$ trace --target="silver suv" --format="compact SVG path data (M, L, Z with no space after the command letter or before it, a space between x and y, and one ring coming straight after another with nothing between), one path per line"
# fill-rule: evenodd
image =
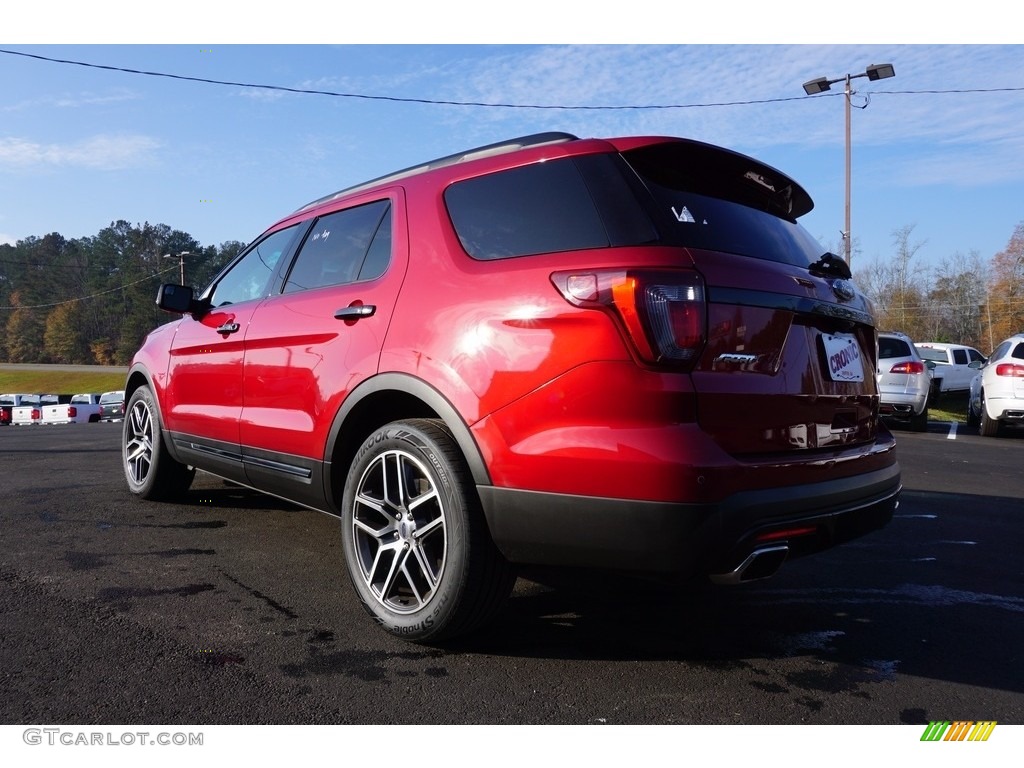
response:
M880 333L878 337L878 362L876 368L877 381L880 398L879 415L908 422L911 430L920 432L927 431L928 413L928 403L933 369L923 360L911 339L904 333Z

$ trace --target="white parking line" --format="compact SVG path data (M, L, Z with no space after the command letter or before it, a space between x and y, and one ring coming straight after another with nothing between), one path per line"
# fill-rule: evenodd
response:
M947 436L947 439L955 440L957 431L958 422L950 422L950 430Z

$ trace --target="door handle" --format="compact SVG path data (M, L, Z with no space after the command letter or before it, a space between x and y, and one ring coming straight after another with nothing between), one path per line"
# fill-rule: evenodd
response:
M364 318L374 316L376 309L375 305L356 304L336 310L334 314L335 319L350 321L355 321Z
M222 325L216 329L219 334L228 335L237 332L240 328L239 324L234 322L229 322Z

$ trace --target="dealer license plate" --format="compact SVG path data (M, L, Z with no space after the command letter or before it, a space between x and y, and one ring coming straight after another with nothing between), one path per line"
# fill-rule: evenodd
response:
M851 334L822 334L821 338L824 344L826 368L832 380L848 382L864 382L864 370L860 348L855 336Z

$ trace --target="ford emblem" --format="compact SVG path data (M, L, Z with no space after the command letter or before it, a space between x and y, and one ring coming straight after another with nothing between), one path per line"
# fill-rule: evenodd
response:
M856 294L856 290L851 282L844 279L837 279L832 284L832 290L839 299L843 301L848 301L853 299Z

